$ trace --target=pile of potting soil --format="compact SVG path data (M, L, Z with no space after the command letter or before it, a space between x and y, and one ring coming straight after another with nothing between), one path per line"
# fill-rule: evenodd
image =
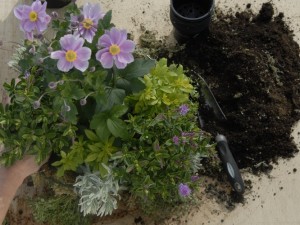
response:
M285 14L274 15L273 5L265 2L257 16L251 12L251 7L249 3L246 9L233 15L225 15L217 11L216 16L210 27L210 32L201 35L198 39L186 43L186 48L176 53L170 60L176 63L181 64L188 70L187 74L191 76L196 86L199 74L206 80L228 120L224 122L217 121L212 112L201 99L200 113L205 124L203 128L213 134L222 133L227 137L232 152L240 168L251 168L255 170L265 170L271 167L270 163L275 162L280 157L286 158L291 157L298 151L290 136L292 126L300 119L300 69L299 46L293 39L293 34L283 19Z

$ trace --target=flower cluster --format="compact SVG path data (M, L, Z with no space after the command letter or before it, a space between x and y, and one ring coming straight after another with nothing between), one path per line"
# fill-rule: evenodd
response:
M167 203L172 204L188 199L197 187L197 170L201 167L200 160L212 153L208 136L203 135L198 126L196 115L197 107L189 98L196 93L181 65L168 65L166 59L154 60L147 58L134 59L133 54L136 46L134 42L128 39L126 30L115 28L111 21L112 11L104 13L99 5L87 3L80 8L73 2L67 9L63 17L54 11L50 17L46 12L47 3L35 0L31 6L23 5L17 6L14 11L16 18L20 20L21 28L25 35L25 41L17 50L10 65L20 73L18 80L12 79L11 83L3 85L11 98L10 107L0 107L0 140L5 146L6 150L0 154L0 163L8 166L28 154L34 154L39 164L53 154L57 160L51 163L57 170L57 176L65 176L65 171L74 171L77 177L75 186L80 199L79 204L84 214L108 215L117 207L121 188L129 190L138 204L150 207ZM50 24L56 34L51 40L46 33Z
M73 14L70 23L73 28L73 34L67 34L59 39L61 50L52 52L50 57L53 59L58 59L57 67L60 71L67 72L74 67L83 72L88 68L92 50L87 47L83 47L85 39L88 43L92 43L97 32L99 20L103 19L104 15L105 15L98 4L94 4L86 3L78 16ZM133 41L127 39L127 34L126 30L119 30L113 27L111 30L107 30L104 35L99 38L98 45L101 49L96 53L96 59L101 63L104 68L112 68L114 64L120 69L125 68L127 64L133 62L132 52L134 51L135 45ZM40 0L35 0L31 6L23 5L18 6L14 11L15 16L21 21L21 30L25 32L25 37L30 40L34 40L34 32L40 35L47 29L51 18L46 12L47 1L42 4Z

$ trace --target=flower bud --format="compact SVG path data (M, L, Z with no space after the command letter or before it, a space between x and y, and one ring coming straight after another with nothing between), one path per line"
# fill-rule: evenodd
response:
M90 72L94 72L96 68L94 66L90 68L89 71Z
M24 74L24 79L28 79L30 75L30 72L26 70Z
M78 28L79 24L79 22L77 21L72 21L70 27L71 25L71 27L73 30Z
M41 105L39 100L35 101L34 100L33 107L34 109L38 109L40 106Z
M84 20L84 16L82 15L83 14L79 15L77 19L79 21L77 22L82 22Z
M63 85L64 84L64 80L59 80L58 83L59 85Z
M52 11L54 12L51 12L51 17L54 19L58 18L58 13L56 11Z
M44 59L43 58L39 58L38 60L38 64L42 64L44 61Z
M53 52L53 48L49 46L47 49L49 53Z
M31 46L33 47L29 49L29 53L31 54L35 54L36 53L35 46Z
M43 34L37 34L33 36L35 37L34 38L41 40L43 39Z
M55 89L57 86L57 82L49 82L48 87L51 89Z
M80 100L80 105L82 106L86 105L87 101L85 98L84 98Z
M72 109L71 108L69 105L65 105L64 108L65 111L68 112Z

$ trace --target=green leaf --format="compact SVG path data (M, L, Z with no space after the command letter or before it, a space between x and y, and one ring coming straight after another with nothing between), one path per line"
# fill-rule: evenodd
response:
M112 14L112 10L109 10L105 15L101 21L104 28L105 29L109 28L111 24Z
M64 105L62 106L62 110L61 114L64 116L67 121L73 124L76 124L77 122L77 118L76 116L78 113L76 106L70 101L66 101L68 105L70 108L70 110L68 111L66 111Z
M107 89L107 92L108 98L107 102L112 106L116 104L122 104L126 95L125 92L125 90L116 88L112 88L114 89Z
M153 68L155 65L155 60L147 59L137 59L132 63L131 63L124 69L119 71L120 76L125 79L130 80L134 78L141 77L149 73L152 67Z
M95 130L97 135L103 142L107 141L111 133L108 128L107 125L106 120L107 122L107 115L104 113L99 113L95 115L94 116L92 119L90 124L91 128Z
M126 124L121 120L117 118L107 119L107 126L110 132L116 137L120 137L124 139L127 139L129 137L128 133L126 129Z
M145 85L139 78L135 78L130 80L131 86L131 90L133 93L137 93L145 89Z
M89 140L95 141L95 142L99 141L99 138L93 131L85 129L84 131Z
M117 118L123 115L128 111L128 107L124 105L116 105L111 109L110 113L111 117L117 117Z
M131 87L131 82L130 82L127 80L121 77L121 78L118 79L116 83L116 87L118 87L118 88L126 90L128 92L130 92L132 88Z
M99 152L100 148L96 145L97 143L94 145L88 145L88 148L93 152Z
M56 167L57 166L61 166L63 163L61 161L57 161L51 164L51 165Z
M62 157L62 158L66 158L66 153L63 151L60 152L60 153Z
M93 154L89 154L85 160L85 162L91 162L96 160L98 156L98 154L96 153L91 153Z

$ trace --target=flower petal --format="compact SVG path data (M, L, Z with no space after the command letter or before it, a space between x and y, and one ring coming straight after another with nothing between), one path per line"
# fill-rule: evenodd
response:
M74 63L69 62L64 58L62 58L58 61L57 66L60 71L67 72L71 69L72 69L74 65L72 64Z
M114 44L119 44L119 42L121 38L121 32L117 29L113 27L110 31L110 37L113 45Z
M135 43L133 41L129 40L125 40L120 46L121 52L127 52L125 53L133 52L135 48Z
M31 9L36 12L43 11L42 3L39 1L34 1L31 6Z
M112 68L113 66L113 57L110 53L106 52L102 54L100 59L101 65L102 63L103 68Z
M35 28L35 23L34 23L29 20L27 20L22 23L22 28L23 28L25 32L30 32L34 30Z
M73 63L76 69L81 70L79 71L83 72L88 68L89 64L89 62L87 61L75 60L77 61L73 61L75 62Z
M127 53L121 53L123 52L119 53L116 57L117 59L120 63L124 63L126 64L130 63L134 61L134 59L132 55L133 54Z
M117 58L115 61L116 68L117 67L119 69L124 69L127 65L127 63L120 62Z
M84 42L84 39L77 37L71 34L70 34L63 36L60 40L60 44L63 49L68 50L72 50L76 51L78 49L83 46Z
M25 34L25 39L32 40L30 41L34 40L34 37L33 32L24 32Z
M103 14L101 8L99 4L94 4L93 7L92 6L89 12L91 14L89 15L91 19L92 18L95 23L98 24L98 20L102 18L103 18Z
M105 47L108 47L112 45L112 42L110 36L107 34L105 34L101 36L98 41L98 45Z
M90 49L87 47L83 47L77 50L77 57L79 60L86 61L90 59L91 57L91 49Z
M24 5L21 5L17 6L14 10L14 14L17 19L22 20L23 18L23 9Z
M103 48L105 49L102 49L98 51L97 50L96 56L96 58L99 62L101 59L102 54L109 51L108 48Z
M65 51L60 50L58 51L51 52L50 58L51 57L53 59L58 59L65 58Z
M92 32L91 29L89 30L84 30L84 32L82 36L85 40L86 39L87 42L92 43L94 35L95 35L95 32Z

